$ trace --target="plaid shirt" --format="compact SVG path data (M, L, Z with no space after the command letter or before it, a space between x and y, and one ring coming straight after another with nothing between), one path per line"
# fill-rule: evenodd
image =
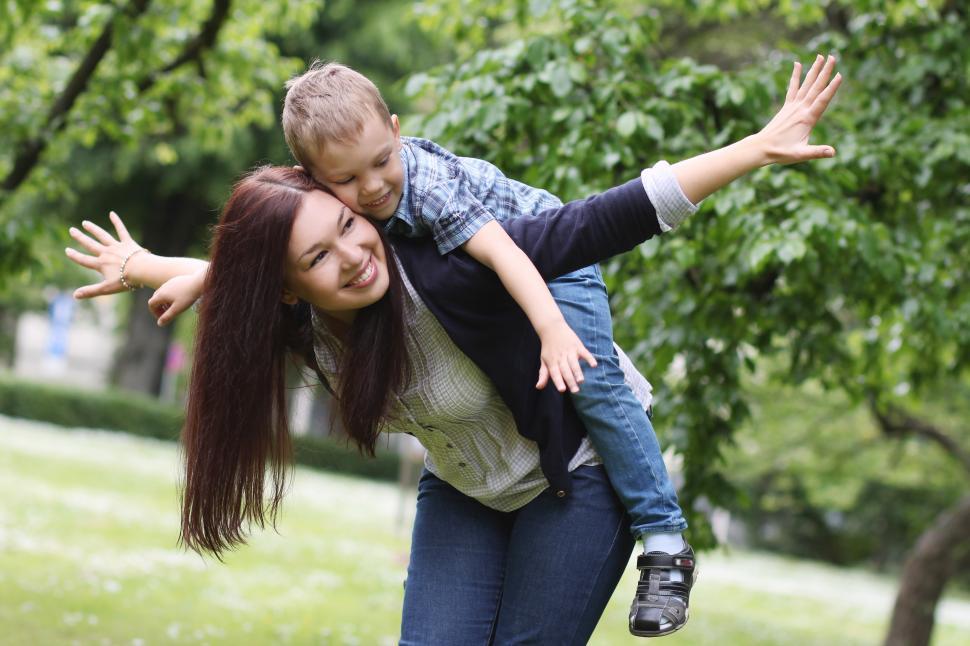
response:
M404 432L415 436L426 449L425 465L431 472L463 493L496 510L511 511L524 506L549 486L541 468L537 444L519 434L511 413L486 375L457 348L441 325L425 305L402 269L401 273L406 290L405 304L406 342L412 370L405 390L394 394L391 413L382 430L386 432ZM314 312L315 353L319 366L332 386L339 384L338 357L340 344ZM650 385L621 352L621 364L627 382L645 409L650 405ZM584 438L568 465L570 471L584 464L599 464L600 460L588 439Z
M537 189L508 178L495 166L483 160L458 156L428 140L402 136L401 158L404 175L402 195L398 208L385 225L387 232L410 237L432 236L440 253L445 254L465 243L485 224L492 220L502 221L536 213L562 204L558 198L545 190Z

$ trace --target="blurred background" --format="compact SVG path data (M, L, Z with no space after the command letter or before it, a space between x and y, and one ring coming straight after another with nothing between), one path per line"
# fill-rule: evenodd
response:
M967 4L948 0L490 1L10 0L0 3L0 624L2 643L395 643L419 452L389 440L375 460L363 460L343 442L326 397L294 369L291 405L300 464L278 531L256 529L252 544L218 564L177 549L178 435L192 351L194 313L159 329L146 308L150 290L76 303L70 292L97 277L66 261L67 227L119 212L138 242L160 254L205 256L210 228L236 177L259 163L291 164L279 124L284 82L317 58L347 63L376 81L406 134L434 139L460 154L488 159L515 178L573 200L626 180L661 158L672 162L756 133L781 103L793 61L834 52L846 81L813 138L838 149L834 160L762 170L711 197L684 227L604 265L618 340L656 387L655 423L688 511L693 544L707 548L691 622L671 644L970 644L970 48ZM632 643L624 624L632 580L624 580L592 643Z

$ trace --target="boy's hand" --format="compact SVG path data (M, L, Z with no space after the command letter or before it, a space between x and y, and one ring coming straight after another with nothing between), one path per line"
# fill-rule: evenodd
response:
M158 288L148 302L149 309L156 318L159 326L165 326L194 304L201 294L205 275L205 271L201 271L194 274L177 276L170 279Z
M561 321L540 333L541 349L541 364L536 389L545 389L550 377L559 392L565 392L568 386L569 391L575 393L584 379L579 363L580 357L592 367L597 365L595 358L586 348L578 337L565 322Z

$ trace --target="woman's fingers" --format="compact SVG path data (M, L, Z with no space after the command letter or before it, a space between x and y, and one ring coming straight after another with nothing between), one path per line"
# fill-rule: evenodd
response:
M96 259L90 256L81 253L72 248L65 248L65 253L69 259L77 264L89 269L98 270L98 264Z
M131 241L132 238L123 222L116 212L110 210L109 214L109 218L114 226L120 241L125 242Z
M83 299L112 294L120 292L120 284L118 281L106 280L99 283L85 286L79 288L74 291L73 295L75 299Z
M73 227L69 227L69 233L74 240L86 250L94 255L98 255L103 251L104 247L88 236L79 230Z
M92 222L86 220L82 222L82 227L90 233L97 241L106 246L109 246L118 242L117 240L98 225Z

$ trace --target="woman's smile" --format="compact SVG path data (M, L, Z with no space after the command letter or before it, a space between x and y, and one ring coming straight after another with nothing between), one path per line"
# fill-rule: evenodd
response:
M366 265L352 280L348 282L345 288L352 289L360 289L370 285L377 279L378 269L372 255Z

